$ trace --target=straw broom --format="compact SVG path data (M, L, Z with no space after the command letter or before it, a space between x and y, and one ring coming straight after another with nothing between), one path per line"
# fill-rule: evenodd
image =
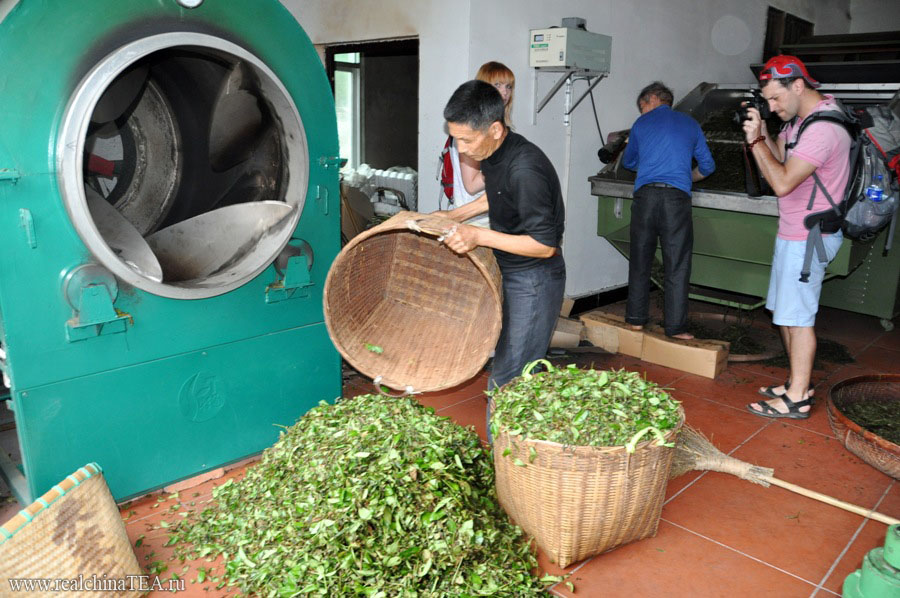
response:
M699 431L685 425L680 432L676 446L669 477L672 479L693 470L704 471L715 471L731 474L748 481L767 487L774 485L825 503L889 525L900 523L900 520L888 516L873 510L866 509L776 478L773 469L750 464L729 456L720 451Z

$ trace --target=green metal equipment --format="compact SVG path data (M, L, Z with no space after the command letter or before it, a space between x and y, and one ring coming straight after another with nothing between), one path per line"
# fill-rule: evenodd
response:
M13 410L22 462L12 462L0 450L0 470L19 500L26 504L86 462L100 462L114 497L122 500L259 452L277 439L279 426L289 425L320 400L333 400L341 391L340 359L326 333L321 304L322 283L339 248L338 142L332 93L320 59L304 31L278 0L95 0L88 4L58 0L19 0L0 21L0 53L6 65L0 78L0 369L9 394L0 403Z
M693 115L703 126L718 169L709 179L696 183L692 196L694 237L691 278L691 298L723 304L742 309L754 309L765 304L778 219L777 198L764 195L752 198L746 191L740 132L731 120L731 115L746 92L746 88L703 83L674 108ZM892 319L900 312L900 243L884 253L886 229L873 242L863 243L846 239L837 256L828 267L820 301L823 305L878 317L885 329L893 329ZM598 235L603 236L627 258L630 252L629 231L634 175L621 167L621 154L619 160L610 164L590 180L592 194L598 197ZM827 90L849 104L885 102L896 94L898 85L836 85ZM657 263L662 264L661 252L657 250Z
M896 524L888 527L884 547L877 547L868 552L864 557L861 569L855 571L845 578L842 593L843 598L895 598L900 596L900 525Z

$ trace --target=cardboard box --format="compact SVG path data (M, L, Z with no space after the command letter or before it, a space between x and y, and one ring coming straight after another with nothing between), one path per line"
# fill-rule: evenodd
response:
M685 340L673 339L655 331L644 331L641 360L710 378L716 378L726 367L730 344L724 341L701 339Z
M594 310L580 315L581 320L585 326L585 337L593 345L608 351L641 358L643 349L643 331L632 330L622 317L598 310Z
M550 343L550 347L561 348L571 348L578 347L582 339L585 326L581 321L562 317L559 317Z

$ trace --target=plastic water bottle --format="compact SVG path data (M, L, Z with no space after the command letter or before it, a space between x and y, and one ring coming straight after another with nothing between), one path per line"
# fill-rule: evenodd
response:
M867 187L865 191L865 194L868 199L876 203L881 202L884 197L884 192L882 184L883 178L881 174L876 174L873 178L872 184Z

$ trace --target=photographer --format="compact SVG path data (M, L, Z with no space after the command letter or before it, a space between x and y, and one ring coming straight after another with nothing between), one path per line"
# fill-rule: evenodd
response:
M655 82L641 90L636 103L641 114L632 127L623 158L623 167L636 172L630 228L631 250L629 260L628 297L626 307L626 321L635 329L641 329L649 319L650 270L659 237L664 263L664 323L666 336L682 339L694 338L686 329L689 286L693 240L691 194L692 183L706 177L714 171L715 165L699 123L689 116L672 110L673 94L663 83ZM696 158L698 167L691 169L692 158Z
M771 110L786 124L776 140L770 139L756 107L748 107L743 127L748 145L763 176L778 196L779 222L766 305L773 313L773 323L779 327L790 362L789 378L784 384L760 388L759 393L770 398L746 406L751 412L762 417L807 419L813 402L810 380L816 348L814 325L825 268L841 246L842 238L840 231L830 235L822 234L825 256L813 261L808 282L800 282L800 276L806 250L807 230L803 221L808 214L828 209L830 205L824 192L816 192L816 177L834 199L842 197L849 178L850 137L842 125L821 121L811 124L798 140L797 132L802 121L814 111L835 109L834 97L816 92L819 83L810 76L802 62L794 56L781 55L768 60L760 74L761 93Z

